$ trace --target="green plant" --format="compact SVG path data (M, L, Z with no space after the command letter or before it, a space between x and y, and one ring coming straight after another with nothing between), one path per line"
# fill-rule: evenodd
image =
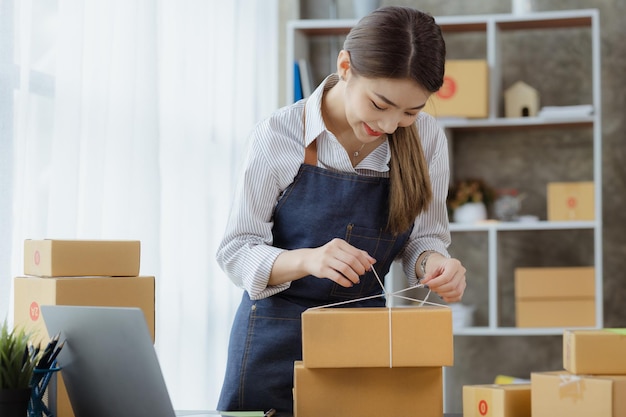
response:
M450 188L447 200L447 206L450 215L457 208L467 203L472 203L483 202L488 208L494 200L495 196L495 192L486 182L481 179L469 179L458 181Z
M29 341L31 335L23 329L10 329L5 319L5 321L0 331L0 389L12 389L29 388L34 369L37 363L39 355L39 349L34 348Z

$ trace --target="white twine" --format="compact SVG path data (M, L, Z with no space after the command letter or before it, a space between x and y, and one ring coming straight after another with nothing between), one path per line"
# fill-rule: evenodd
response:
M380 294L339 302L308 308L312 310L331 307L359 302L384 296L385 298L388 311L389 343L389 367L393 368L392 329L392 311L390 302L390 299L394 297L418 303L420 308L426 304L443 307L447 307L446 305L427 301L432 289L428 288L428 293L427 293L423 300L419 300L399 294L418 288L427 288L424 284L418 284L393 292L387 292L382 281L372 265L372 270L384 294Z

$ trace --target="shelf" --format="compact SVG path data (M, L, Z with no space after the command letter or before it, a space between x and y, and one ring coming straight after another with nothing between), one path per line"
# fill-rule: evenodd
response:
M561 336L566 328L529 328L507 327L480 327L467 327L454 329L454 336L543 336L552 336L550 335ZM592 329L588 327L575 327L577 329ZM567 329L573 329L574 327L567 327Z
M594 198L596 218L590 221L558 221L510 222L488 221L472 224L450 223L451 233L484 233L486 237L485 259L487 294L487 320L480 326L455 329L454 334L458 336L523 336L562 335L564 328L520 328L498 325L505 318L502 310L500 288L503 282L513 278L499 276L504 254L499 240L524 238L523 231L568 231L585 230L582 234L593 241L593 265L595 269L595 328L603 327L603 314L602 183L602 116L600 52L601 42L599 12L596 8L519 14L466 15L460 16L434 16L445 37L449 34L453 45L463 48L464 33L469 35L480 47L475 52L467 54L463 51L463 59L484 59L489 67L489 108L485 119L443 118L436 119L451 143L467 136L474 137L475 133L489 132L487 139L497 141L500 147L510 136L517 140L516 130L532 133L532 137L544 135L558 138L561 131L590 138L592 142L593 173L592 178L596 188ZM507 68L503 52L509 40L524 36L523 31L546 30L545 36L550 36L549 30L556 29L556 37L563 36L562 29L569 29L582 37L589 36L589 57L591 65L587 72L592 96L572 99L573 103L557 103L561 105L591 105L593 113L568 114L551 117L502 118L503 81ZM357 23L357 19L310 19L293 21L288 23L286 98L287 104L293 100L293 63L300 58L314 60L314 45L319 42L337 43L337 39L323 39L323 37L346 36ZM549 172L536 172L542 178L538 183L560 180ZM399 287L405 282L401 268L395 268ZM484 236L470 236L483 240ZM392 287L397 281L392 277ZM553 262L549 259L541 264ZM537 34L529 37L534 40Z
M598 225L596 221L547 221L525 222L510 222L488 221L476 223L466 224L450 222L450 232L477 232L494 230L495 231L515 231L538 230L568 230L593 229Z
M590 27L592 23L592 17L598 12L595 10L582 10L544 12L525 15L498 14L488 15L448 16L436 16L435 18L444 33L463 32L486 32L489 25L494 22L502 30L518 30L558 28ZM338 36L347 34L351 28L357 24L358 19L303 19L289 22L289 29L299 31L308 36Z
M585 116L587 117L567 118L541 118L537 117L519 118L496 118L474 119L464 119L442 118L438 119L439 124L444 128L461 130L465 129L469 130L474 129L486 130L497 129L532 128L561 128L571 126L580 128L585 126L592 127L596 120L595 116Z

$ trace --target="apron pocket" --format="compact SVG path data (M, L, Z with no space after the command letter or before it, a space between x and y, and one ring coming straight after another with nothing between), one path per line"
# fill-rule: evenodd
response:
M374 267L378 266L384 269L384 271L375 269L383 284L387 268L385 265L389 264L394 260L390 258L396 242L398 238L397 234L385 232L381 229L373 229L349 224L346 228L345 240L354 247L364 250L371 256L375 258L377 262ZM351 299L368 296L382 291L381 285L374 274L371 271L360 277L360 283L350 288L346 288L334 283L331 293L332 296Z

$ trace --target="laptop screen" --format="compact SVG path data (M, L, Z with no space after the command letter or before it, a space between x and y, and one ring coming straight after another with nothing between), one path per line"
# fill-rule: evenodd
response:
M108 417L112 416L153 417L174 417L175 415L143 312L137 308L65 306L41 306L42 312L49 335L61 334L61 340L65 340L65 344L57 359L73 410L76 417Z

